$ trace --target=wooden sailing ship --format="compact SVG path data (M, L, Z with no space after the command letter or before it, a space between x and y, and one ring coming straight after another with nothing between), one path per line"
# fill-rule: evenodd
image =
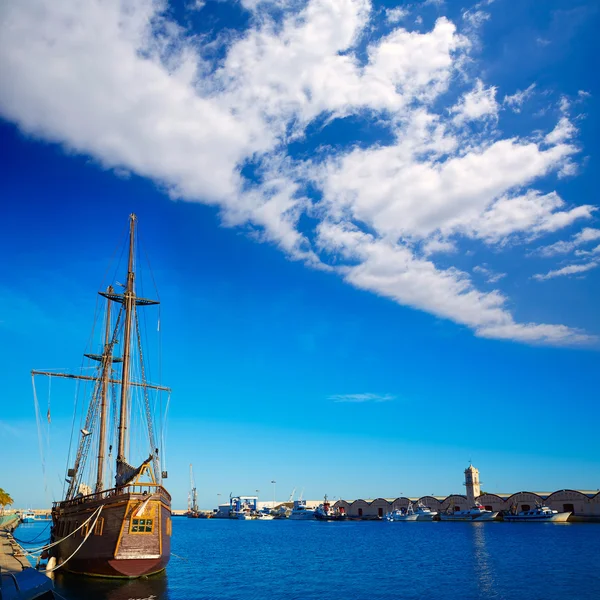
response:
M130 215L127 282L122 293L116 293L112 286L100 294L106 301L103 348L101 354L86 354L96 365L95 375L90 376L32 370L32 375L73 378L87 382L92 389L84 426L81 430L74 465L67 472L65 500L53 503L51 541L58 543L49 550L59 569L84 575L127 578L145 576L162 571L169 561L171 530L171 498L162 483L167 474L160 470L159 450L155 441L150 393L170 392L169 388L148 384L146 379L137 308L159 303L136 295L134 264L136 241L136 215ZM141 434L136 443L147 455L138 467L131 466L127 455L131 439L133 392L144 414L135 423L144 421ZM113 459L111 440L117 445L117 457ZM92 449L96 450L96 461L87 461ZM120 358L112 355L117 345L122 351ZM137 366L137 379L132 378L134 358Z

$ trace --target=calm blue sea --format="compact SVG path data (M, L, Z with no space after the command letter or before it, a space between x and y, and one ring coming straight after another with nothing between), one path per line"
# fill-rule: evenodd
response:
M196 599L241 600L399 600L424 599L447 600L479 599L528 600L600 600L600 524L438 523L335 522L194 520L174 517L171 561L164 575L124 583L59 575L55 579L56 590L67 600L192 600ZM45 524L21 525L14 534L22 540L29 540L41 532ZM35 543L46 540L43 534Z

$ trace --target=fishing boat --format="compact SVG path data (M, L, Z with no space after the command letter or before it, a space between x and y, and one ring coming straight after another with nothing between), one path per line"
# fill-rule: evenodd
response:
M315 510L307 508L306 501L302 499L298 499L293 501L293 506L290 514L289 515L289 519L296 520L315 520Z
M432 511L431 508L425 505L420 501L419 501L416 508L414 508L414 512L419 516L417 520L422 521L432 521L436 517L438 513L436 511Z
M327 494L324 497L324 502L322 503L315 509L314 514L315 519L322 521L337 521L346 520L347 516L343 509L337 509L333 508L328 500Z
M451 506L446 512L440 513L440 520L445 521L488 521L495 520L499 513L498 511L492 511L485 509L481 504L476 504L468 510L462 510L454 511Z
M89 400L84 411L84 425L79 432L73 466L67 470L66 491L63 501L53 502L51 540L55 544L51 549L48 567L90 576L130 578L150 575L164 570L170 558L171 520L171 496L162 484L168 473L161 471L159 449L155 439L154 424L157 402L152 403L150 396L171 389L147 382L138 309L159 303L136 294L136 215L129 216L127 277L121 294L112 285L99 293L105 302L104 322L100 352L85 355L95 365L93 375L72 374L47 371L32 371L33 376L63 377L86 382ZM117 347L121 349L121 357L113 356ZM117 448L117 455L113 456L113 443ZM88 461L90 454L95 455L95 460Z
M403 507L396 509L385 515L384 519L387 521L392 522L413 521L417 521L419 516L414 510L412 503L409 502L408 507Z
M516 511L503 515L503 520L510 522L566 522L571 514L571 512L558 512L557 510L537 504L534 510L533 509L517 512Z
M21 522L24 523L32 523L36 521L36 515L31 509L27 509L29 510L24 511L21 516Z

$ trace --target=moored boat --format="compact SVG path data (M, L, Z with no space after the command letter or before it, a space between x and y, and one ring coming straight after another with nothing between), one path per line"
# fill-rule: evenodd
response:
M306 501L302 499L298 499L293 501L293 507L291 512L289 515L289 519L296 520L315 520L315 509L309 509L306 504Z
M317 520L324 521L337 521L346 520L347 516L343 509L339 509L333 508L328 500L327 495L325 495L324 502L317 507L314 512L314 516Z
M436 517L438 513L436 511L432 511L431 508L425 505L420 501L419 501L416 508L414 508L414 512L419 516L417 520L422 521L432 521Z
M503 520L510 522L566 522L572 513L570 512L559 512L546 506L538 505L535 508L518 512L514 512L503 515Z
M147 383L137 308L159 303L136 295L134 263L136 239L136 215L129 215L129 244L126 282L122 293L116 293L112 286L100 294L106 301L101 353L85 355L96 364L94 375L32 371L32 375L69 378L91 382L91 396L80 432L74 464L67 472L67 491L64 500L53 503L51 541L56 544L50 550L49 567L84 575L126 578L145 576L162 571L169 561L171 530L171 497L162 484L167 475L160 467L159 447L155 440L152 405L148 394L171 389ZM137 460L128 457L132 433L136 433ZM117 344L123 350L120 359L112 355ZM87 463L92 449L96 459L91 465ZM119 306L116 317L110 312L113 305ZM117 448L116 461L112 454L113 442ZM110 470L114 472L114 483L107 484L112 478ZM121 365L118 373L113 367ZM137 374L137 380L133 380L132 373Z
M492 511L485 509L481 504L476 504L468 510L460 510L456 511L449 509L448 511L440 513L439 517L441 521L488 521L495 520L499 513L498 511Z
M27 509L29 510L24 511L21 516L21 522L24 523L32 523L36 521L36 515L31 509Z
M412 503L409 503L407 507L403 507L396 509L385 515L384 519L389 522L417 521L419 515L414 511Z

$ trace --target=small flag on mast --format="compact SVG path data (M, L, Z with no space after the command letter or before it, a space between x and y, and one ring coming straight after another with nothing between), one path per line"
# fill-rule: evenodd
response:
M49 424L51 423L51 419L50 408L48 408L47 415L47 420Z

